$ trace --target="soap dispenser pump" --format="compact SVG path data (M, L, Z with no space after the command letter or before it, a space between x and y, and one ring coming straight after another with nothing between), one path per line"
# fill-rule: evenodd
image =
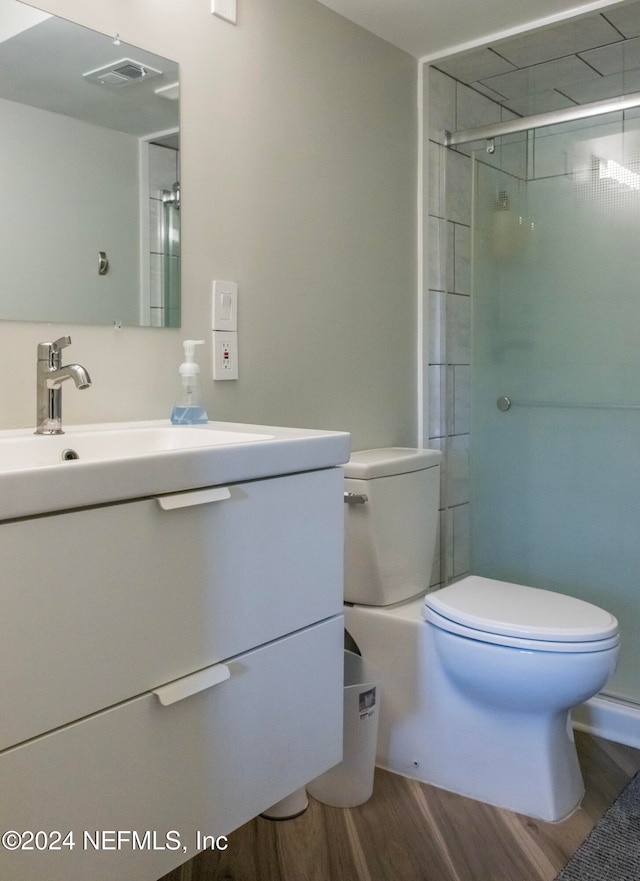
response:
M179 369L181 380L179 394L171 415L171 422L176 425L201 424L208 422L208 415L202 404L199 379L200 368L194 359L195 345L204 344L204 340L185 340L183 344L184 348L184 360Z

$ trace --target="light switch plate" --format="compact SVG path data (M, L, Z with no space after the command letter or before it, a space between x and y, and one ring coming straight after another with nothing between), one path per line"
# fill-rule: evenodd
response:
M211 10L213 14L231 23L236 24L237 18L236 0L211 0Z

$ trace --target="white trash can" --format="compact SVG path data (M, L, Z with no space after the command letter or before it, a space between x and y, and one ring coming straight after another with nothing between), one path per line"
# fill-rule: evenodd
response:
M320 802L335 807L354 807L368 801L373 790L379 711L379 675L377 670L362 657L350 651L344 651L344 710L343 733L343 761L306 785L307 792Z

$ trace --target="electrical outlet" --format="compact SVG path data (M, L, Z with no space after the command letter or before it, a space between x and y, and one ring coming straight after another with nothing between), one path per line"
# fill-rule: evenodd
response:
M238 348L237 333L228 331L213 331L213 380L234 380L238 379Z

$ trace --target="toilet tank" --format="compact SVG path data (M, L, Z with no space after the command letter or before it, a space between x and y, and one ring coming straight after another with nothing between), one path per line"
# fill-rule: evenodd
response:
M381 606L399 602L425 592L429 585L436 541L438 519L441 452L434 450L420 450L408 448L387 448L355 452L344 467L345 485L345 505L345 602Z

